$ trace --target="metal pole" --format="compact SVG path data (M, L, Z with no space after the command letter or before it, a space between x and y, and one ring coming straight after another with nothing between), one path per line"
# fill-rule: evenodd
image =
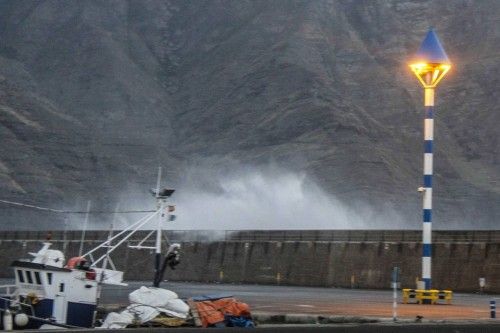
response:
M159 213L158 211L144 218L135 223L131 226L115 235L108 240L102 243L98 246L86 253L83 257L89 256L97 250L105 246L113 240L117 239L120 236L126 232L130 231L128 235L127 235L110 248L108 255L112 252L131 237L135 232L149 222L155 215ZM93 262L92 266L97 266L97 264L101 262L107 256L104 254Z
M393 321L396 322L397 320L397 291L399 279L400 271L398 267L394 267L393 269L392 276L393 298Z
M91 201L90 200L87 202L87 206L84 224L82 232L80 245L79 252L79 256L82 256L83 250L84 241L85 237L86 231L88 224L90 209L91 205Z
M67 243L67 237L68 221L68 217L66 214L64 221L63 241L63 253L66 253Z
M396 322L397 320L397 284L395 281L393 284L393 321Z
M432 225L432 186L433 164L433 152L434 122L433 118L434 100L434 88L425 88L425 109L424 132L424 152L423 175L424 190L423 197L423 244L422 267L422 278L425 284L425 289L428 290L432 288L431 277L431 269Z
M106 256L103 261L102 269L100 278L98 282L97 289L96 305L95 303L96 309L93 315L93 322L96 322L97 310L98 309L102 291L102 284L106 277L105 277L108 261L110 259L109 255L109 251L111 247L111 239L113 235L113 228L116 217L116 211L117 213L119 206L119 202L116 207L114 217L113 215L113 220L110 226L110 231L109 229L107 241L108 241L108 246L106 250Z
M157 203L159 211L157 222L157 229L155 249L155 273L153 283L153 287L159 287L160 261L161 263L161 238L162 224L164 212L164 201L160 197L160 188L162 168L160 166L158 169L158 174L156 192Z
M99 249L103 247L107 247L111 241L116 240L121 236L126 233L130 231L131 232L127 235L109 250L109 254L116 248L119 243L120 245L129 238L140 228L149 222L158 212L158 210L152 214L145 216L140 219L116 234L111 238L100 244L94 248L90 250L83 255L85 257L90 255L95 252ZM93 263L94 267L99 261L104 259L105 255L103 255L97 260Z

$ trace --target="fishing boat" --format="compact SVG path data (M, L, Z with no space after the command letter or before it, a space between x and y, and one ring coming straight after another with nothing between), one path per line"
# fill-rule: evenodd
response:
M157 201L157 209L114 235L111 230L107 240L83 254L66 260L63 251L51 248L51 242L44 242L39 252L30 253L32 260L15 260L11 265L14 271L15 285L0 286L0 310L2 314L0 322L3 329L34 329L47 325L69 328L89 328L94 326L97 307L103 285L126 285L123 281L123 271L117 270L111 258L112 252L127 241L135 233L139 230L147 229L146 225L156 219L156 227L137 244L128 246L135 249L147 249L155 251L155 274L153 280L153 286L158 288L167 267L175 267L179 262L180 244L171 244L162 256L162 232L165 221L173 220L170 214L172 207L167 205L167 200L173 193L174 189L160 189L161 168L160 169L157 186L152 192ZM142 245L156 232L155 246Z
M51 243L45 242L40 250L35 253L30 253L33 257L32 261L18 260L14 261L11 265L15 273L15 288L13 293L9 296L11 307L18 313L14 313L14 325L22 326L24 315L18 316L16 321L16 314L22 314L28 316L27 328L38 328L44 324L50 324L58 326L92 327L95 317L96 306L101 284L125 285L123 281L123 271L94 267L84 256L72 258L65 263L64 255L61 251L50 248Z

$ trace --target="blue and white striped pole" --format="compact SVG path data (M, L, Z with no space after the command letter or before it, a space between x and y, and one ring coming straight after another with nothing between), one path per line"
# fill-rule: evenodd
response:
M430 290L432 285L431 280L432 231L432 186L433 164L433 150L434 122L433 118L434 100L434 88L425 88L425 109L424 132L424 151L423 174L424 191L423 196L423 245L422 268L422 278L425 284L425 289Z
M424 39L411 64L410 67L424 88L425 96L424 145L423 182L423 187L418 189L423 192L423 243L422 266L422 279L426 290L430 290L432 286L431 279L432 231L432 187L433 165L433 149L434 127L433 113L434 111L434 96L435 88L451 67L451 63L448 58L434 30L431 28Z

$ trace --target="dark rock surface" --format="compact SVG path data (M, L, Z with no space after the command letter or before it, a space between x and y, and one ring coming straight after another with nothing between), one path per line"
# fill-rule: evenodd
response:
M423 98L421 89L405 64L417 47L429 26L434 25L454 65L437 92L435 173L436 221L439 227L495 227L500 215L499 81L500 73L500 2L495 0L389 1L96 1L37 1L1 0L0 5L0 138L0 197L67 208L92 198L103 206L113 206L124 192L143 190L154 184L157 165L165 166L170 184L182 187L196 167L220 174L244 166L276 165L287 170L306 173L324 189L348 205L368 204L375 210L392 209L405 218L406 225L418 226L420 219L420 200L416 188L421 184ZM13 222L28 228L33 217L46 227L50 216L1 206L2 227Z

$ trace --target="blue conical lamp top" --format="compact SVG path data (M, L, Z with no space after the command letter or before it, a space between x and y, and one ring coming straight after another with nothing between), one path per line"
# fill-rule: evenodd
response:
M415 55L415 60L420 61L427 63L442 64L449 64L450 62L448 57L443 47L440 42L438 37L434 30L431 28L428 32L419 49Z

